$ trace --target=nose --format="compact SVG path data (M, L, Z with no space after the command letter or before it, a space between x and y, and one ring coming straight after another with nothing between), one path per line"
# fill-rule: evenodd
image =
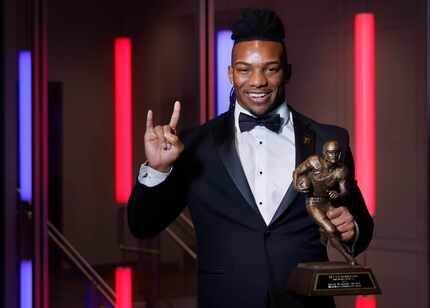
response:
M267 84L267 79L263 72L260 70L254 70L251 75L250 78L249 82L250 86L255 87L257 88L266 86Z

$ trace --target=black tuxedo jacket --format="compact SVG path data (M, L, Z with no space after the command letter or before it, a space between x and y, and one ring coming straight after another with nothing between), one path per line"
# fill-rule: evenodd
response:
M136 183L128 202L128 216L129 226L133 235L140 238L155 236L173 221L185 207L189 207L196 230L198 253L198 308L265 308L270 300L270 307L282 308L309 307L334 307L334 300L329 297L306 298L289 294L286 289L289 272L300 262L306 262L327 260L326 247L321 244L318 228L306 212L304 195L297 193L290 187L270 224L266 225L259 211L248 184L234 145L234 114L230 111L183 135L185 149L174 165L172 172L164 182L152 188ZM373 229L373 222L367 210L360 192L354 181L354 166L348 143L348 132L341 128L317 123L292 110L295 131L296 161L297 165L313 153L321 153L324 142L334 138L341 144L342 158L351 172L351 194L346 202L359 227L359 237L353 246L354 254L358 254L366 248L370 241Z

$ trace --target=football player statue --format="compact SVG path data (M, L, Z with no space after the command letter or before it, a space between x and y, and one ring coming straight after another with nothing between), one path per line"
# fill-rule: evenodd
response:
M339 143L333 139L324 143L322 155L313 155L309 157L294 170L293 175L293 180L294 188L299 192L306 193L306 207L309 214L320 227L321 238L324 243L329 240L333 247L339 251L352 266L357 264L354 258L348 251L348 246L342 240L336 227L327 216L327 212L333 208L332 200L340 200L347 195L347 183L348 171L346 167L340 160L340 150Z

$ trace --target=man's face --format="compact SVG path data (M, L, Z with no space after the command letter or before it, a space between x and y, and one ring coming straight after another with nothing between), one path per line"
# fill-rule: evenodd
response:
M282 60L283 48L281 43L268 41L253 40L255 41L246 41L237 43L233 49L231 66L229 66L229 78L235 90L237 99L240 105L255 115L259 116L264 114L271 110L282 102L285 82L285 74Z

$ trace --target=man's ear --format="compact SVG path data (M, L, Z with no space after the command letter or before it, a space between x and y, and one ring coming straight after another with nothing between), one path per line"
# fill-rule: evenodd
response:
M291 78L292 71L292 67L291 64L287 63L286 65L284 77L284 84L287 84Z
M230 64L228 67L228 77L231 84L233 85L233 68Z

